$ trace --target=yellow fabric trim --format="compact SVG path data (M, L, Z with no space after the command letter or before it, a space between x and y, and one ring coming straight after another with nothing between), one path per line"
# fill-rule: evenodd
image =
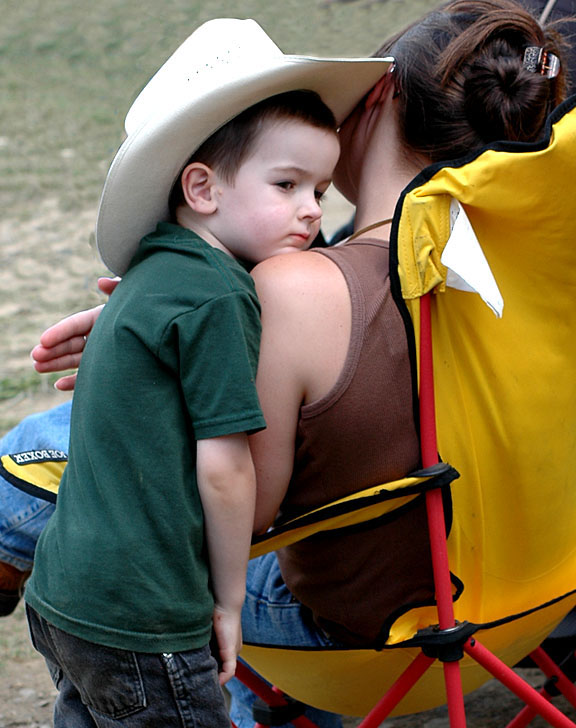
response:
M271 536L264 541L252 545L250 552L250 558L255 558L269 552L286 546L323 531L336 529L359 524L391 512L405 505L417 497L416 495L403 496L391 501L386 501L375 503L360 509L350 511L328 519L298 527L294 526L288 531Z
M65 467L67 463L66 461L48 461L36 463L17 464L10 455L5 455L1 457L1 463L6 472L23 481L48 492L53 494L57 494L60 480Z
M403 495L399 492L408 487L412 488L427 482L431 477L409 477L378 485L350 495L314 510L285 524L290 530L275 534L273 529L266 536L266 540L252 545L250 558L255 558L269 552L296 542L321 531L335 529L358 524L371 519L376 518L397 509L413 500L419 494ZM390 499L375 502L359 508L354 507L355 502L362 499L377 497L384 493L395 493L399 494ZM334 516L322 516L323 513L329 513L331 509L347 503L350 507L345 513ZM315 516L314 522L299 526L304 518L308 519Z
M382 516L405 505L417 497L419 493L402 496L400 491L406 488L413 488L428 482L432 476L424 477L409 477L376 486L357 492L313 510L306 514L284 524L282 532L275 534L274 528L267 534L264 541L253 544L250 553L250 558L255 558L269 552L291 544L325 530L331 530L361 523ZM393 498L375 502L359 508L354 507L356 501L364 499L377 497L384 493L397 493ZM328 515L332 508L346 504L350 507L346 512L333 516ZM298 526L304 519L311 519L315 521ZM291 530L284 531L285 527Z
M451 198L449 194L438 195L434 198L420 188L408 194L404 202L403 212L398 229L398 247L399 269L401 273L402 292L405 299L415 299L438 286L443 289L447 271L440 261L441 253L450 233L450 222L449 213ZM432 198L434 202L433 210L430 205Z

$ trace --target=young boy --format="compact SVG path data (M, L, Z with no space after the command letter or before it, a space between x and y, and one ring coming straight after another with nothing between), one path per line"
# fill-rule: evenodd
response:
M100 725L229 726L209 645L214 633L222 683L232 676L241 640L240 619L255 500L255 476L246 435L265 427L254 384L259 344L259 309L252 281L240 260L252 265L269 256L306 249L318 233L321 215L319 201L328 186L339 152L333 108L340 121L381 75L372 62L322 61L283 56L253 21L211 21L194 33L148 84L126 118L128 136L112 164L102 196L97 225L97 243L101 256L113 272L124 276L90 336L78 376L72 414L70 452L55 511L38 542L33 572L26 589L30 630L35 647L44 655L59 691L55 712L55 727ZM174 222L157 222L166 218L169 197ZM342 66L352 66L344 81Z

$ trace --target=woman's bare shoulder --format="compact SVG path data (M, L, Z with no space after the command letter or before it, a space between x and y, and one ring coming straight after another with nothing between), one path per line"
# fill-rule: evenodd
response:
M313 251L306 251L275 256L260 263L252 270L252 275L256 283L257 290L273 292L277 295L298 293L303 295L324 290L328 292L335 286L341 285L343 278L338 268L326 257Z
M274 335L274 351L281 350L283 341L294 357L291 366L303 384L303 391L315 396L323 392L328 378L323 376L321 383L313 381L315 371L325 371L329 365L334 367L334 380L337 376L345 357L349 342L351 322L351 302L347 283L339 268L327 256L308 251L274 257L259 264L254 271L256 288L261 305L263 329L267 336Z

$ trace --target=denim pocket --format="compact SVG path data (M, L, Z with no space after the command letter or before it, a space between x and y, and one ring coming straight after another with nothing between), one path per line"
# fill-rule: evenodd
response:
M46 638L44 627L47 623L26 603L25 605L30 639L33 647L44 659L53 682L56 688L59 689L63 674L61 669L54 661L54 653Z
M62 631L51 625L47 625L56 657L64 672L77 689L85 705L101 714L113 719L119 719L133 714L145 708L147 704L144 685L137 658L134 653L91 643Z

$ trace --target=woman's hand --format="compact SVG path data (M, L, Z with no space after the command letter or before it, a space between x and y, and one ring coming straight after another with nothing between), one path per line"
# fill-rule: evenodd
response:
M120 277L109 278L107 277L102 277L98 279L98 287L100 291L106 295L110 296L113 292L121 279Z
M78 368L87 338L103 307L103 304L94 308L74 314L64 319L47 329L40 337L40 344L35 347L31 353L36 371L40 373L57 372ZM74 389L76 378L75 373L56 380L55 387L62 391L70 391ZM110 296L120 279L100 278L98 282L98 288L104 293Z

